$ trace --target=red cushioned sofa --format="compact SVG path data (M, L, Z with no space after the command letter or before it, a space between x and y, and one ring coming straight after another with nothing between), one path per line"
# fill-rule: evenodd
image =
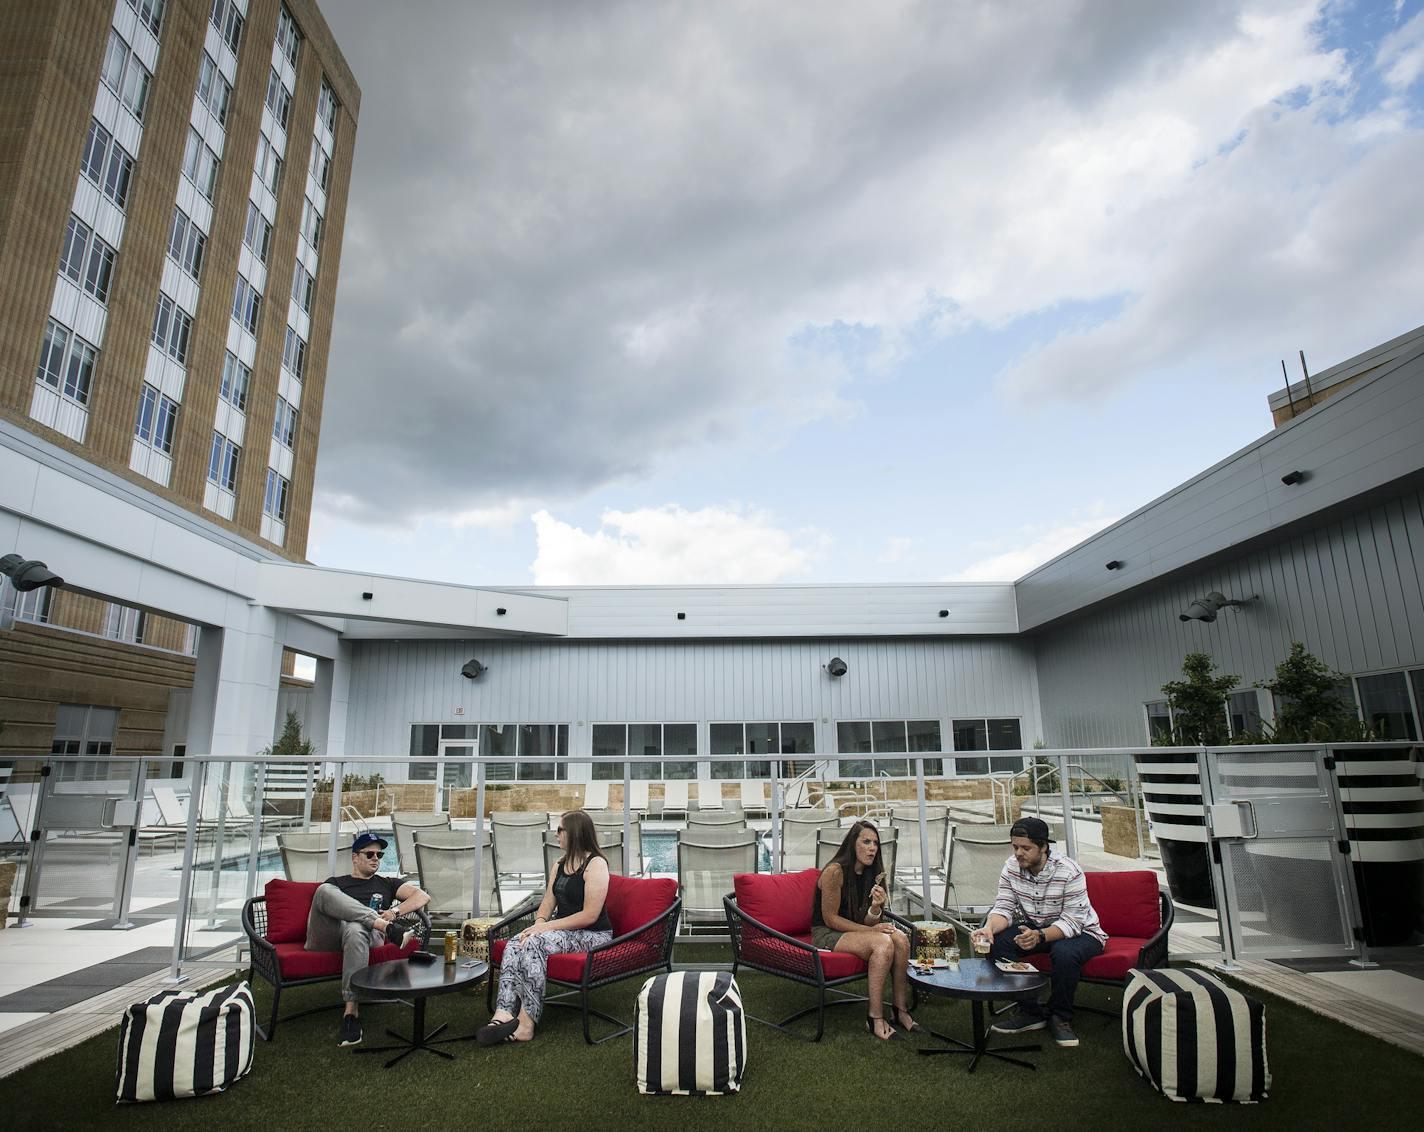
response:
M304 946L311 904L319 884L274 879L267 882L263 895L249 899L242 910L242 924L249 941L251 956L249 980L258 975L274 986L271 1017L267 1028L258 1027L258 1033L268 1041L275 1034L281 991L288 987L341 979L342 954L339 950L327 952L307 951ZM424 946L429 937L430 923L423 910L416 914L420 925L401 948L388 944L372 947L368 961L373 964L400 958ZM329 1004L288 1016L294 1018L333 1007Z
M754 1019L788 1032L789 1024L815 1011L817 1019L814 1041L820 1040L824 1031L824 1012L827 1007L865 1002L865 996L849 994L837 988L866 977L868 963L856 956L817 949L811 942L812 907L820 870L813 868L798 872L778 874L735 874L733 893L724 897L724 908L732 943L734 976L740 966L789 979L816 988L816 1003L778 1022ZM886 911L887 918L909 932L910 923Z
M569 990L545 997L545 1006L573 1007L575 997L581 1010L584 1039L593 1045L631 1032L631 1025L589 1006L590 990L651 972L671 971L671 952L681 907L676 880L669 878L633 878L611 873L605 904L614 936L610 942L587 952L553 954L548 958L548 980ZM497 976L493 969L499 966L508 940L532 923L543 894L529 896L489 931L492 970L486 996L492 1010ZM618 1029L595 1040L590 1034L590 1015L611 1023Z
M1082 979L1089 982L1119 986L1125 985L1128 974L1134 968L1148 969L1166 966L1168 954L1168 934L1174 921L1174 906L1167 889L1160 887L1156 874L1146 869L1120 872L1084 872L1088 898L1109 938L1104 953L1088 961L1082 968ZM1027 961L1044 972L1051 970L1051 957L1047 954L1027 956ZM1081 1006L1082 1010L1117 1017L1114 1013Z

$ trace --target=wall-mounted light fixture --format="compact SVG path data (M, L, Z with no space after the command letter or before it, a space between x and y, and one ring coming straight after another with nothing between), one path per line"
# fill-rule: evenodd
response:
M36 560L26 560L19 554L13 553L0 557L0 573L9 578L15 590L19 592L28 592L39 588L62 586L64 583L62 578L48 569L44 562Z
M680 621L686 621L686 613L681 611L676 614L676 618Z
M368 601L373 599L373 592L369 591L365 591L361 593L362 600Z
M499 616L503 616L507 613L507 609L504 607L496 607L496 614Z
M461 669L461 675L468 679L472 680L476 679L487 670L487 666L484 665L476 659L471 659L464 664Z
M835 678L839 678L845 675L848 671L848 666L844 660L838 657L833 657L825 666L826 670L831 677Z
M1284 485L1293 486L1303 482L1307 477L1307 473L1300 470L1292 470L1281 477L1281 481Z
M1123 566L1123 562L1119 560L1111 560L1105 564L1105 568L1110 571L1115 571L1121 569Z
M1224 608L1238 608L1258 600L1260 595L1254 595L1245 599L1229 599L1220 592L1212 591L1202 598L1192 602L1184 613L1179 614L1179 620L1185 622L1195 620L1210 623L1217 619L1218 611Z
M950 614L950 610L946 609L940 609L938 612L938 616L941 618L947 618Z

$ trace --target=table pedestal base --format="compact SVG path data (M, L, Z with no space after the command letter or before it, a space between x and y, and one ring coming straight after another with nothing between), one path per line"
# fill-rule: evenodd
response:
M444 1022L427 1036L425 1032L425 998L417 998L414 1003L413 1032L412 1037L408 1038L394 1030L387 1028L386 1035L397 1040L394 1044L359 1048L353 1051L360 1054L376 1054L400 1050L396 1056L385 1062L384 1068L388 1069L416 1050L423 1050L452 1061L453 1054L433 1047L439 1045L471 1039L464 1037L436 1039L438 1035L448 1027Z
M1035 1071L1037 1066L1026 1060L1005 1055L1010 1053L1025 1052L1039 1052L1043 1048L1039 1044L1007 1046L990 1049L987 1044L987 1035L984 1024L983 1003L975 999L972 1003L973 1025L973 1044L967 1043L954 1037L930 1030L930 1035L946 1043L951 1048L935 1049L918 1049L921 1055L964 1054L972 1055L967 1070L972 1074L982 1057L991 1057Z

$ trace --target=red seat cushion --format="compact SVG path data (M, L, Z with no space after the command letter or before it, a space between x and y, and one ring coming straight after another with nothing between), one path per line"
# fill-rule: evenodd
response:
M1082 974L1087 978L1125 980L1128 972L1137 965L1142 946L1146 943L1146 939L1113 936L1109 939L1103 954L1088 961L1082 968Z
M342 953L338 951L306 951L301 943L287 942L277 944L276 948L280 970L284 979L339 977L342 969ZM409 950L413 950L419 943L413 937L403 949L386 943L371 948L368 963L372 965L400 958Z
M271 879L265 886L267 925L266 938L273 943L302 943L306 940L308 919L313 899L319 883L296 882L279 879Z
M610 874L608 892L605 904L615 939L648 923L667 910L677 898L678 888L676 880L669 878L633 878Z
M812 910L819 870L812 868L800 872L779 874L736 874L733 879L735 896L739 909L745 914L779 932L809 941Z
M1104 932L1110 937L1130 937L1145 941L1157 933L1161 926L1159 886L1157 876L1147 869L1121 872L1086 872L1085 877L1088 898L1098 917Z

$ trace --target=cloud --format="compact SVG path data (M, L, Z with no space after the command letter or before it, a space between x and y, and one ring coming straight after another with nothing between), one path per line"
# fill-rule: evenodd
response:
M981 548L993 551L945 578L945 582L1006 582L1018 580L1032 570L1095 534L1115 522L1116 518L1099 513L1090 517L1072 518L1051 527L1036 526L1019 528L1015 545L1007 549L999 549L1005 539Z
M521 500L572 499L828 416L854 412L852 383L873 367L891 374L935 337L978 325L999 329L1066 304L1121 298L1118 316L1033 345L1002 376L1012 390L1077 395L1149 376L1165 365L1253 368L1297 343L1326 358L1397 332L1416 318L1420 231L1411 186L1421 182L1420 130L1398 107L1351 116L1349 60L1320 44L1322 4L1294 0L1148 5L1132 0L990 4L863 3L668 5L428 4L415 9L351 0L325 12L364 90L317 476L317 509L384 524L412 514L481 514ZM1403 39L1379 65L1403 83L1415 58ZM859 329L875 344L863 356L846 351L835 330Z
M538 551L530 570L535 585L699 584L740 584L776 582L807 573L816 557L818 540L813 532L789 532L774 525L769 516L758 511L714 506L691 512L673 504L657 508L603 512L598 530L586 531L542 511L533 515Z
M902 536L892 536L886 539L886 544L877 558L878 563L893 564L903 561L910 552L914 542L911 538Z
M1424 10L1421 10L1405 24L1383 40L1377 53L1376 66L1386 84L1395 92L1404 92L1424 74Z

